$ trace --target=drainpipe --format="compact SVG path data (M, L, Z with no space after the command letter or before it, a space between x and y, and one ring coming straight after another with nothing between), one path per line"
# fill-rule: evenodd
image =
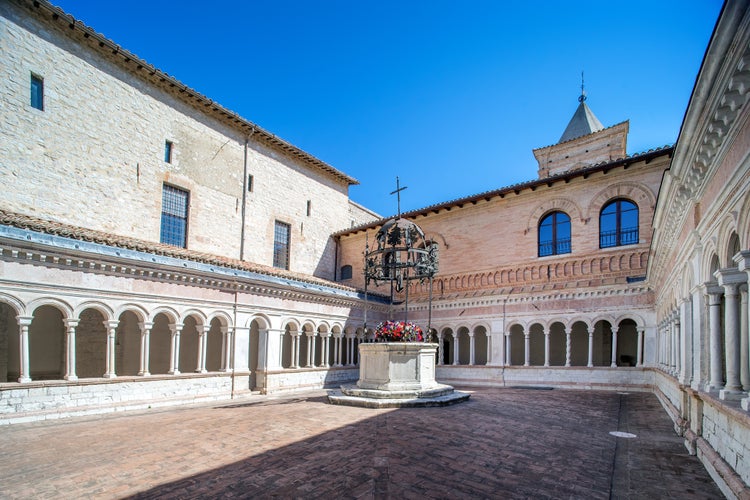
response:
M239 259L244 261L245 235L246 209L248 186L248 145L250 137L254 134L255 129L254 126L251 130L250 135L245 138L243 156L243 188L242 197L241 220L241 230L240 253Z

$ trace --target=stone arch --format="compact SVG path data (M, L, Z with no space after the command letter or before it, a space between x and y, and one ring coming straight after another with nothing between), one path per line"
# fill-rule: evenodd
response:
M567 347L567 337L565 332L566 328L565 321L558 319L553 319L549 321L549 325L546 327L549 335L550 351L549 362L550 366L564 366L566 361Z
M65 329L64 320L71 318L72 310L64 302L54 299L44 298L30 302L30 310L33 318L29 327L28 339L29 345L29 364L30 376L32 380L58 380L63 379L65 372Z
M214 319L218 320L223 327L229 327L233 326L233 321L230 315L223 311L215 311L206 315L207 319L207 323L211 323Z
M737 231L740 241L742 249L750 249L750 195L746 195L739 212L737 223Z
M544 324L540 322L535 322L530 325L528 330L529 340L529 362L531 366L543 366L545 362L545 337L544 333L546 329Z
M463 325L458 327L455 331L458 338L459 348L458 356L459 364L464 365L470 365L470 345L469 328Z
M0 294L0 382L16 381L20 376L19 333L18 316L25 316L25 307L22 301L12 296L5 294Z
M33 315L34 311L39 308L45 306L50 306L59 310L62 314L64 319L74 318L73 307L65 301L52 297L39 297L29 302L26 309Z
M197 325L204 325L208 324L207 315L203 311L196 309L190 309L183 312L180 317L180 322L184 323L185 319L189 317L193 317Z
M571 349L570 362L571 366L586 366L588 362L588 355L589 333L592 328L589 320L582 318L573 318L570 323Z
M616 323L617 327L616 366L628 366L632 367L636 366L638 358L638 341L639 331L638 321L627 317L620 320Z
M456 354L454 349L455 329L451 326L441 326L438 330L442 335L442 342L441 349L442 347L443 364L449 365L454 363Z
M130 303L126 303L121 305L117 307L113 313L113 317L120 318L124 312L130 312L137 317L139 322L144 322L151 317L147 310L143 307L137 304Z
M524 365L525 359L525 327L519 322L513 322L509 327L507 331L510 348L506 354L507 358L507 365L520 366Z
M225 358L228 351L226 343L230 341L229 329L231 324L228 318L221 314L212 316L210 320L207 319L207 325L210 329L203 335L207 335L205 342L206 349L205 358L205 369L209 372L216 372L222 370L226 365L227 360Z
M177 318L179 317L174 309L162 307L151 312L150 321L152 324L149 341L149 372L152 374L166 374L170 372L171 365L172 361L171 357L172 353L171 348L173 332L171 327L177 324Z
M737 267L733 257L742 250L740 239L738 235L734 230L730 234L725 247L726 249L726 254L725 254L727 266L725 267Z
M298 320L291 318L285 318L281 323L284 332L282 337L281 354L281 364L283 368L293 368L293 351L294 343L292 338L296 336L301 345L301 326Z
M489 329L483 321L478 324L475 324L471 329L474 335L474 347L475 351L474 362L475 365L487 365L488 363Z
M101 307L101 303L89 302L90 307L80 307L76 308L78 323L75 329L76 375L80 378L87 378L102 377L106 370L107 342L107 328L104 323L113 318L109 315L112 311L107 307ZM115 334L116 341L119 345L115 349L115 368L117 372L124 374L130 366L123 366L123 340L130 341L130 337L124 338L118 319L118 324ZM137 347L140 348L140 336L137 332L136 337Z
M593 356L592 361L594 366L610 366L612 362L612 346L613 334L612 329L614 325L612 317L607 315L599 317L594 323L593 346Z
M102 316L104 321L110 320L116 318L114 311L110 306L102 302L98 301L86 301L76 306L73 312L73 317L80 317L81 312L87 309L93 309L98 311Z
M123 308L118 308L118 313L116 318L118 322L115 335L117 345L115 351L116 358L115 365L117 375L131 376L141 374L141 346L144 323L144 318L148 316L145 312L136 308L127 309ZM149 373L149 366L145 366L145 371ZM149 330L149 340L151 334ZM79 377L83 375L79 373Z

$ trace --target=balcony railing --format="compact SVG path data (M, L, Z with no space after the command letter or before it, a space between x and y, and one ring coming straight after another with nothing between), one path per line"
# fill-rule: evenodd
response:
M600 233L600 248L604 248L634 244L639 243L639 231L638 226L634 228L628 228L622 229L618 232L617 230L609 231L604 231Z

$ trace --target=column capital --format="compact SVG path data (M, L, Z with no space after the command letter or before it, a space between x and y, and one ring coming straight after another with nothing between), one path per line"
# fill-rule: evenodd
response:
M63 320L63 324L68 328L73 328L77 327L80 321L78 318L72 319L66 318L64 319Z
M106 328L111 329L117 328L120 322L119 320L106 320L103 322Z
M741 251L732 258L738 265L738 269L741 271L745 271L750 273L750 250Z
M174 333L180 333L183 328L184 325L181 323L172 323L168 325L171 332Z
M732 289L736 295L736 288L741 284L746 283L748 278L747 274L735 268L726 268L715 271L714 275L717 279L719 286L724 287L726 293L731 289Z
M145 321L143 322L139 322L138 324L142 331L143 330L149 330L153 328L154 322L149 321Z
M16 316L17 321L19 326L30 326L32 322L33 318L32 316Z

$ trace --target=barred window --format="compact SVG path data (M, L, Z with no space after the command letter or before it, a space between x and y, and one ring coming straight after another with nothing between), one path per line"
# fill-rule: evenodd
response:
M604 206L600 214L600 248L605 248L625 245L636 244L639 242L639 220L638 208L636 204L628 200L622 199L616 199Z
M340 275L342 280L345 280L352 279L353 273L353 269L351 265L345 265L341 267Z
M187 223L189 200L189 193L181 189L165 184L163 187L160 241L163 243L185 248L186 246Z
M549 214L542 218L539 225L538 244L538 253L539 257L569 253L571 252L571 226L569 216L563 212L557 211Z
M290 241L290 225L282 222L275 221L274 237L273 266L282 269L289 269Z

